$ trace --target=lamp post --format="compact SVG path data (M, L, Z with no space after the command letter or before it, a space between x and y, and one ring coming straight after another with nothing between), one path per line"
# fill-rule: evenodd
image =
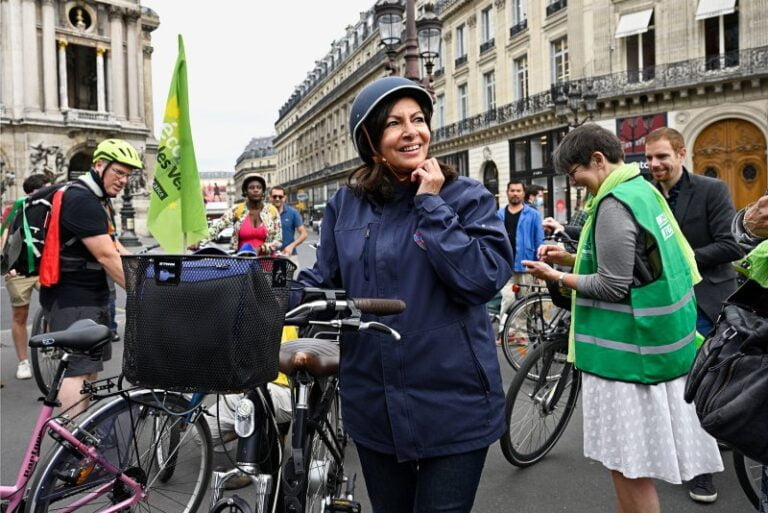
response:
M578 82L572 82L561 84L557 86L557 94L554 101L556 117L562 122L573 128L581 126L587 121L593 119L594 112L597 112L597 94L594 90L592 81L584 82L584 87ZM580 119L579 115L582 104L587 115Z
M381 44L385 46L388 59L386 67L392 75L398 75L400 71L396 59L402 41L403 25L405 23L405 64L404 77L419 83L434 96L434 92L431 85L433 80L432 71L435 59L439 56L441 39L441 31L442 23L434 12L434 6L430 3L424 6L424 15L417 22L415 12L415 6L416 0L405 0L405 7L401 0L378 0L374 7L375 15L381 39ZM426 76L422 78L419 71L419 58L424 60Z
M133 247L142 246L134 231L135 229L135 210L132 204L132 190L134 187L134 180L138 180L138 176L131 175L128 182L124 188L122 199L122 206L120 210L121 222L121 233L119 239L122 245L126 247Z

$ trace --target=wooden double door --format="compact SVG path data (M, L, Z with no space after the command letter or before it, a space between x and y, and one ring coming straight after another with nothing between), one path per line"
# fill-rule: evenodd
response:
M730 190L733 202L737 210L755 201L766 192L768 185L768 165L766 155L766 139L760 129L750 122L739 119L726 119L715 122L703 130L696 140L693 153L693 165L695 173L718 178L724 181Z

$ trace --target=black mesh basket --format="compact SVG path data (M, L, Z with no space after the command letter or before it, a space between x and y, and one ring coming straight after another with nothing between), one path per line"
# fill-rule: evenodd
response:
M126 379L135 385L184 392L202 391L223 393L240 391L271 381L277 376L281 335L295 265L285 258L251 258L205 255L134 255L123 257L127 294L123 370Z

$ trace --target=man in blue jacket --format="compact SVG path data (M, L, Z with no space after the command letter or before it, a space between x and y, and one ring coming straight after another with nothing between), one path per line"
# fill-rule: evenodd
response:
M508 184L507 189L508 205L498 209L497 216L504 223L514 255L513 275L509 282L502 290L502 299L501 312L503 313L515 298L515 294L512 290L512 284L518 284L528 285L534 283L534 278L525 272L525 267L521 264L522 260L536 260L536 250L543 241L544 235L541 215L537 210L525 202L526 192L524 184L518 180L511 180ZM523 295L528 291L522 291Z

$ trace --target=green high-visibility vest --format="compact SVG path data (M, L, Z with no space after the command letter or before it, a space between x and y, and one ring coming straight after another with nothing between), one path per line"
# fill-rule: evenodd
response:
M615 187L609 194L626 206L642 229L655 241L662 264L661 276L644 286L630 287L630 293L620 302L609 302L585 297L577 292L574 307L574 321L575 365L581 370L609 379L650 384L671 380L688 373L695 355L696 307L691 271L676 239L670 221L660 208L651 185L639 176ZM593 223L580 235L585 238L581 257L575 267L576 274L594 274L598 266Z

